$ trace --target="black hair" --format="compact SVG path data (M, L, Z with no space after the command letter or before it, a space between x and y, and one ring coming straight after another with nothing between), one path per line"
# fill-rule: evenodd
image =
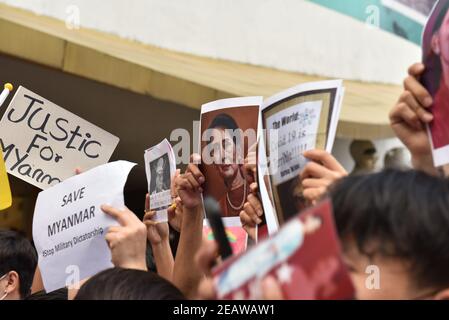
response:
M117 268L112 268L101 272L91 278L85 283L81 287L74 300L184 300L182 293L172 284L168 281L154 273L140 270Z
M15 271L19 275L20 295L22 299L30 294L33 279L37 264L37 254L30 241L15 231L5 230L0 229L0 277L11 271Z
M330 191L334 208L336 225L344 248L353 240L361 254L371 257L378 255L403 259L410 267L410 275L415 286L421 288L443 289L449 287L449 182L441 178L434 177L418 171L402 171L389 169L376 174L347 177L334 185Z
M240 131L238 126L236 122L232 117L227 114L222 113L216 116L212 121L208 129L220 128L224 128L232 131L234 144L237 144L237 138L240 139Z

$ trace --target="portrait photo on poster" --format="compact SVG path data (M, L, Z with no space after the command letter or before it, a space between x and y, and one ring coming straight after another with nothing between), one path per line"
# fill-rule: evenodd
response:
M148 186L148 191L150 198L150 210L156 211L156 214L154 218L155 221L163 222L167 221L167 209L172 204L171 187L171 181L175 173L176 169L175 155L171 146L167 139L165 139L157 145L146 150L144 155Z
M267 161L267 167L258 169L264 176L259 176L260 186L264 208L273 208L267 211L266 217L270 234L286 221L306 207L305 199L302 194L302 189L299 179L299 175L308 160L302 155L306 150L321 149L331 152L335 137L344 91L341 80L335 80L300 85L286 90L265 100L262 109L262 126L264 134L262 140L263 147Z
M170 190L170 170L168 154L165 154L160 157L154 160L149 162L151 173L152 177L150 187L150 195Z
M263 99L262 97L245 97L220 100L203 105L201 111L199 149L201 153L201 169L206 178L203 190L204 197L210 196L219 202L223 217L238 217L250 191L250 184L257 181L257 176L245 169L245 163L257 166L257 143L259 134L259 119L260 109Z
M423 62L426 67L425 71L422 77L422 83L433 97L433 103L431 110L434 118L428 127L429 137L431 142L434 165L438 167L445 165L449 163L449 0L440 0L436 4L428 20L423 35Z

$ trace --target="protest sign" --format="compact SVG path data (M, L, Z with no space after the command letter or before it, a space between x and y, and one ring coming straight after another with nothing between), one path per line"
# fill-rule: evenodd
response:
M262 97L244 97L219 100L203 105L201 109L200 134L199 149L201 153L201 170L205 177L205 182L203 186L203 197L212 196L220 205L223 217L234 217L239 216L250 190L249 185L258 179L244 170L245 159L256 165L257 159L255 146L259 138L260 132L260 108L262 104Z
M115 220L107 215L100 208L104 203L119 208L124 208L124 196L123 191L129 172L135 164L125 161L118 161L102 165L76 176L70 178L40 193L37 199L35 209L33 221L33 238L39 258L39 266L46 291L49 292L70 284L74 284L107 268L112 267L110 251L105 240L105 235L109 227L118 224Z
M274 277L280 285L285 299L290 300L326 300L351 299L354 295L354 289L346 267L342 261L341 250L335 228L330 200L327 200L297 216L287 223L273 236L260 242L243 255L231 258L213 271L218 299L241 300L261 299L261 280L270 275Z
M7 169L9 173L23 180L40 188L45 189L58 183L75 174L75 168L79 167L86 170L108 162L120 139L23 87L19 87L13 98L0 123L0 144L3 151Z
M264 131L259 148L259 164L258 168L259 186L269 233L275 232L282 223L298 213L304 208L301 185L299 181L299 174L307 162L303 154L304 150L321 149L331 152L335 137L344 89L340 80L304 84L288 89L265 100L262 109L262 126Z
M171 181L175 174L176 170L176 159L172 147L166 138L162 142L157 145L146 150L144 155L146 172L148 184L148 190L150 197L150 210L157 211L153 221L164 222L168 221L167 210L172 204L171 187Z
M243 228L239 217L224 217L222 219L226 234L234 255L240 254L246 250L247 246L248 238L248 234ZM203 225L203 238L207 241L213 242L215 240L214 236L213 231L209 225L208 220L204 218Z
M10 187L5 165L2 152L0 149L0 210L3 210L9 208L12 204L12 199Z
M436 167L440 167L449 163L449 0L440 0L436 4L427 22L423 35L423 62L426 68L421 80L433 98L433 103L431 110L434 118L428 127L429 136L432 149L433 160Z

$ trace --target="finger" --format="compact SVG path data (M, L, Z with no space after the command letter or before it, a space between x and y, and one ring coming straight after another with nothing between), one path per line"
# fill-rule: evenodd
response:
M102 211L110 216L114 218L118 221L120 225L124 226L128 224L129 220L129 217L126 211L122 211L108 205L102 205L101 208Z
M262 282L262 299L265 300L282 300L284 299L282 290L280 285L273 276L267 276Z
M202 173L196 164L191 164L193 163L189 164L186 170L186 173L190 172L196 179L199 183L199 184L203 184L205 181L204 175Z
M308 163L307 163L300 175L301 180L308 178L321 178L328 177L328 178L332 175L330 170L329 170L323 166L315 162L310 162Z
M243 208L245 212L249 215L255 224L259 224L262 222L258 215L252 206L249 202L246 202Z
M318 188L310 188L303 191L303 195L307 200L312 201L319 200L325 193L327 188L321 187Z
M309 188L317 188L323 186L324 183L322 179L317 179L310 178L302 180L302 185L304 189Z
M158 222L150 220L147 220L143 221L143 222L147 228L151 226L152 228L152 226L156 226L158 223Z
M108 228L107 233L113 233L118 232L123 228L119 226L112 226Z
M316 149L312 150L310 150L303 153L304 156L310 160L321 163L327 168L331 170L343 172L345 172L345 170L341 164L336 160L334 156L324 150Z
M250 187L250 192L255 193L259 192L258 191L258 183L256 182L252 182L254 183L251 183L249 187Z
M240 220L242 224L242 226L255 227L257 225L253 220L245 211L241 211L240 214Z
M416 112L410 109L408 105L404 103L398 103L393 109L390 113L389 118L390 116L390 122L392 126L406 122L407 125L415 130L423 130L423 126Z
M111 233L108 233L105 235L105 239L107 243L109 248L112 249L114 248L115 241L116 237L115 234Z
M247 200L251 205L254 209L256 213L259 217L263 215L264 211L260 201L258 197L257 197L253 194L249 194L247 198Z
M401 96L400 101L404 102L408 107L410 109L414 112L416 113L420 120L426 123L428 123L432 121L433 120L433 116L430 112L426 111L416 99L411 92L405 90Z
M149 211L150 207L150 198L149 193L146 194L145 203L145 212Z
M145 222L147 220L152 220L156 214L156 211L147 211L144 216L143 221Z
M187 179L194 189L197 190L200 188L200 184L199 183L193 175L193 174L189 172L184 175L185 179Z
M404 88L408 91L410 91L417 100L423 107L428 108L432 106L433 102L433 100L431 96L427 90L416 78L412 76L408 76L404 81Z
M408 74L417 78L423 73L425 69L425 65L422 63L414 63L408 70Z
M183 176L182 178L177 179L177 186L178 190L191 190L195 189L193 187L187 179Z

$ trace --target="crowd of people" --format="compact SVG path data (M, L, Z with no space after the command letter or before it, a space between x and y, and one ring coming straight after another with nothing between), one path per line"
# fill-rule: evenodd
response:
M432 97L419 80L425 68L421 63L410 67L408 76L404 82L404 91L390 113L391 128L411 153L413 169L409 170L389 168L378 173L349 175L340 163L330 154L322 150L310 150L303 154L309 160L299 177L307 204L312 206L325 198L330 198L333 204L334 216L345 262L355 289L355 299L449 299L449 184L444 171L433 166L430 140L425 126L434 120L429 108L433 105ZM99 299L151 300L182 299L214 299L216 290L211 274L211 269L221 263L216 242L203 242L203 206L202 195L205 178L199 167L200 155L192 155L191 162L182 173L178 170L170 186L174 205L168 209L168 222L158 223L152 220L156 212L149 210L149 194L142 201L145 205L145 213L142 220L129 209L122 210L106 205L102 207L104 213L116 219L118 225L109 228L105 237L111 252L113 267L75 285L50 292L45 292L37 263L37 256L31 242L14 231L0 230L0 299L32 299L36 300ZM255 227L263 221L264 209L258 194L257 182L253 182L248 190L246 201L240 213L240 220L249 237L255 239ZM260 299L284 299L280 284L271 276L261 279ZM380 288L372 289L366 286L366 268L374 264L380 269L381 283ZM247 165L245 169L254 172L255 166Z

